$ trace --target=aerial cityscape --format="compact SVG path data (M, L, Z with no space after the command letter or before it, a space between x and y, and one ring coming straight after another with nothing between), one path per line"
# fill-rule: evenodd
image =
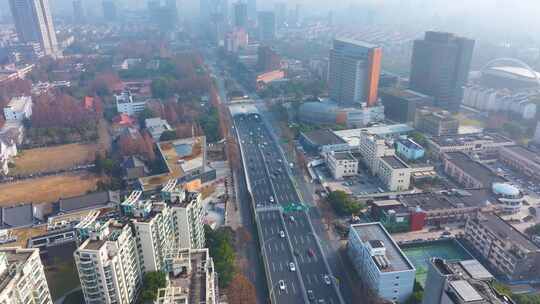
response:
M0 304L532 304L540 304L540 20L540 3L535 0L348 0L344 1L300 0L6 0L0 2Z

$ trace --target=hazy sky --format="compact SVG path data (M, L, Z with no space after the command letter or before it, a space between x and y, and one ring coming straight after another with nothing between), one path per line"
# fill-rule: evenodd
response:
M312 12L318 13L332 9L338 14L346 11L353 19L355 12L365 16L366 11L373 12L379 22L399 22L411 25L417 24L423 27L458 29L465 31L489 33L504 37L518 34L525 37L540 37L540 0L338 0L334 1L326 0L259 0L258 7L262 9L272 9L275 2L286 2L292 7L297 3L301 4L303 15L308 15ZM70 14L72 9L72 0L49 0L53 9L53 13ZM194 10L198 10L199 0L178 0L181 7L185 7L192 15ZM144 7L147 0L116 0L122 6L137 6ZM83 0L98 13L101 7L101 0ZM4 15L8 9L7 0L0 0L0 15ZM232 4L237 0L227 0Z

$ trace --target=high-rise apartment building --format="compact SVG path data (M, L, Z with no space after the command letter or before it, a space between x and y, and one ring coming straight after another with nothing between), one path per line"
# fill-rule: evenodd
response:
M203 218L204 220L204 208L202 204L202 195L198 192L188 192L180 188L176 188L173 190L163 194L166 202L168 202L173 214L174 233L178 248L186 248L199 249L205 247L205 240Z
M287 20L287 3L285 2L278 2L274 4L274 10L276 18L276 25L278 28L282 28L285 24Z
M55 32L51 13L48 0L10 0L10 6L13 17L19 40L26 43L39 42L44 53L44 54L55 58L59 56L58 45Z
M0 286L2 286L0 293L0 303L13 304L25 303L26 304L53 304L45 276L44 269L39 256L39 249L35 248L30 249L14 248L2 248L0 251Z
M103 14L104 19L109 22L112 21L116 21L117 17L117 7L115 2L111 0L103 0L102 4Z
M258 13L259 41L264 42L270 42L275 39L276 29L276 23L275 16L274 12L268 11L262 11Z
M364 103L371 107L376 105L378 100L378 85L381 67L382 49L375 45L359 41L348 39L335 39L329 55L329 61L328 82L330 98L339 104L349 106Z
M134 303L141 287L143 274L136 237L133 233L129 223L108 220L104 222L96 221L85 227L88 238L74 251L74 256L84 297L87 304L127 304Z
M248 16L251 20L255 20L255 19L257 16L257 0L247 0L247 4Z
M468 304L472 303L493 304L515 304L510 298L497 292L490 284L494 278L489 271L482 266L477 260L467 260L456 262L451 262L443 260L439 258L433 258L429 261L428 268L427 277L424 289L425 290L422 304Z
M467 82L475 41L470 39L456 36L450 33L427 31L424 38L414 41L411 65L410 80L410 88L414 90L434 97L436 105L451 111L457 111L461 103L463 92L463 87Z
M82 0L75 0L72 2L73 10L73 19L74 23L84 23L85 21L85 16L83 4Z
M158 304L181 303L198 303L215 304L218 302L217 279L212 258L210 257L208 249L178 249L170 252L165 259L166 267L166 271L168 275L168 286L158 290L157 298L154 303Z
M238 2L233 5L234 9L234 26L238 28L240 28L247 29L248 21L248 17L247 4L242 2Z

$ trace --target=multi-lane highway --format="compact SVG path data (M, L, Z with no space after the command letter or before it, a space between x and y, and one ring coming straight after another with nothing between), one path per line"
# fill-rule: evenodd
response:
M243 161L259 229L260 242L267 275L269 293L273 303L330 303L337 304L343 302L336 286L334 278L327 264L307 213L303 210L295 210L301 200L289 175L288 166L279 148L278 144L273 138L258 114L236 115L234 120L242 151Z

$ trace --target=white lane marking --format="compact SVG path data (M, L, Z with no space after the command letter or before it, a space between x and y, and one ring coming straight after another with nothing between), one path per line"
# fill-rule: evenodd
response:
M270 244L268 244L268 253L271 253L272 250L270 249L272 249Z
M318 283L319 283L319 276L318 276L314 274L313 277L314 277L314 281Z
M295 244L298 244L297 237L296 239L296 235L293 235L293 239Z
M311 285L311 279L309 275L306 277L309 285Z
M274 261L273 263L272 261L272 268L273 272L276 272L275 265Z
M285 251L285 247L283 243L281 243L281 247L282 251Z
M293 294L296 294L296 288L294 282L291 282L291 286Z
M302 263L304 263L304 259L303 255L300 255L301 264Z
M279 263L279 270L282 271L283 271L283 264L281 263Z

